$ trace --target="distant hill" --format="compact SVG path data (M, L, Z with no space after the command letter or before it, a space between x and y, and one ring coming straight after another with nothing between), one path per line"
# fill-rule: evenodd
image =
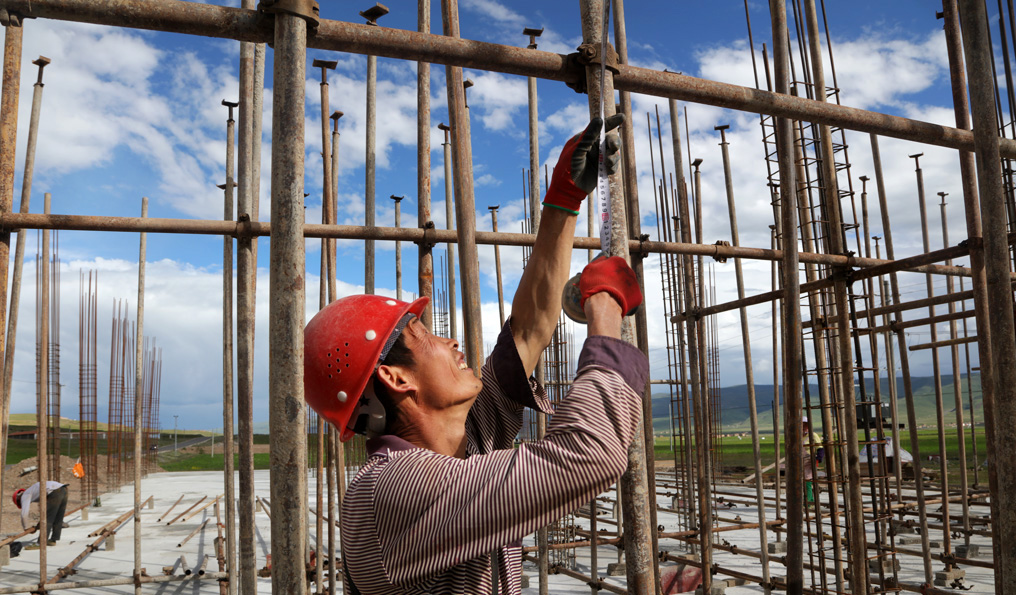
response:
M750 412L747 385L737 385L721 388L722 425L725 432L750 431ZM937 425L934 376L911 378L916 417L919 425ZM774 390L773 384L756 384L755 389L759 428L761 433L773 433L772 409ZM653 407L654 429L657 433L670 434L670 393L658 384L653 386ZM955 399L952 375L941 375L945 424L955 424ZM979 373L970 377L976 421L980 424L983 420ZM961 399L963 404L964 421L970 421L967 377L963 374L960 378ZM906 409L904 387L902 378L897 378L898 413L903 424L906 420ZM889 401L889 379L882 378L880 388L880 398L884 403ZM808 389L813 407L819 404L818 384L809 384ZM874 383L868 380L865 387L869 401L874 399ZM855 396L860 399L860 387L855 386Z

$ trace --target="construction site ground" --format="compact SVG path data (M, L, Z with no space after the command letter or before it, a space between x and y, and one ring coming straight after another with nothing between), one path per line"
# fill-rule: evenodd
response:
M182 575L181 555L193 572L200 567L205 556L210 556L205 569L209 572L219 571L213 546L216 534L214 505L194 516L168 525L168 521L205 496L204 504L222 493L223 480L221 473L201 472L154 473L142 481L142 500L153 497L152 505L141 509L142 547L141 565L149 576L163 575L163 567L174 567L175 575ZM101 496L102 507L88 509L88 519L84 520L80 511L68 516L68 524L58 545L47 548L47 576L52 577L96 540L87 535L131 509L134 497L132 485L128 484L115 491L107 491ZM66 582L130 577L132 572L134 523L128 519L116 533L114 547L103 545L85 558ZM7 566L0 568L0 587L39 583L39 551L24 551ZM723 491L738 494L725 498L737 502L734 507L720 506L716 510L722 518L737 518L746 523L757 522L757 508L745 503L755 499L754 487L722 485ZM198 579L195 571L186 581L147 585L142 589L148 593L219 593L216 580ZM257 567L264 568L271 550L270 517L259 507L255 513ZM756 557L714 551L714 565L760 576L761 568ZM758 553L759 531L754 528L717 533L717 541ZM990 569L967 567L963 586L972 587L969 593L993 593L993 575ZM899 580L914 585L923 582L923 566L920 556L900 556ZM550 593L589 593L589 587L576 579L560 574L549 574ZM666 533L685 529L677 513L660 510L658 522ZM255 471L255 495L269 501L269 471ZM617 561L617 549L611 545L598 548L600 576L606 575L606 564ZM134 587L124 585L79 589L86 594L130 593ZM538 593L536 566L526 561L524 568L530 585L522 591L527 595ZM588 575L590 548L577 549L574 570ZM981 547L978 560L989 561L991 556L989 538L976 536L971 541ZM666 539L661 541L661 548L677 555L688 552L686 545ZM763 592L759 586L728 586L726 593L737 595ZM614 528L609 524L611 503L601 502L601 527ZM309 508L317 509L313 473L308 479L310 497ZM271 593L271 578L258 578L258 593ZM181 548L177 545L205 520L209 523ZM941 530L930 534L935 553L941 552ZM604 577L606 583L624 589L625 577ZM770 567L774 576L785 576L782 565L772 561ZM672 505L671 498L660 495L657 504L665 510ZM308 520L312 550L317 548L313 533L314 521L312 516ZM813 541L805 546L805 563L811 562L807 552L816 546ZM580 528L588 528L587 519L577 518L574 523ZM805 569L806 584L818 577ZM535 545L531 535L523 541L525 545ZM166 511L182 496L171 515ZM934 571L942 570L943 563L935 561ZM13 528L7 523L2 533L10 534ZM33 535L21 539L26 544L35 540ZM869 540L876 538L869 522ZM769 540L776 541L776 533L769 532ZM603 495L612 499L615 492L609 491ZM772 490L765 490L768 497L774 497ZM718 575L715 580L722 581L726 577ZM774 510L768 511L770 521Z

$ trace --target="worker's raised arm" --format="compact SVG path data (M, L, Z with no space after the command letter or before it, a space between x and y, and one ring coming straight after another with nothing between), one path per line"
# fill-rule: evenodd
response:
M511 324L514 339L526 373L531 374L542 352L550 342L561 308L561 296L564 285L568 278L577 216L583 201L596 187L599 153L599 134L602 124L600 118L594 118L584 132L567 141L555 167L550 186L544 199L541 220L532 254L513 298ZM617 168L620 145L616 133L609 133L605 160L608 172L613 173ZM606 128L608 133L624 121L623 113L608 118Z

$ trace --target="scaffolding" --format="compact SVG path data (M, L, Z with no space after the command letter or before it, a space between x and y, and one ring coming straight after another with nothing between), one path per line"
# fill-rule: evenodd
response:
M135 571L105 585L148 583L140 568L141 456L157 437L161 352L143 336L144 233L223 235L229 257L223 310L232 312L232 251L236 247L236 389L223 387L229 449L236 402L239 501L214 510L226 518L217 577L229 592L255 592L254 502L271 509L274 592L306 593L309 570L318 592L337 590L334 519L347 482L367 458L361 437L343 444L318 420L316 540L332 550L309 566L307 419L302 396L304 292L284 283L288 274L305 274L304 239L322 238L321 307L335 298L337 238L368 242L367 288L373 289L373 241L414 242L418 247L419 295L436 298L424 321L437 333L459 337L475 371L483 351L478 299L462 299L463 332L459 334L457 294L479 297L478 245L523 246L523 264L539 227L535 80L553 80L591 89L606 87L605 115L621 110L632 124L631 91L669 99L673 172L664 171L664 137L659 114L646 120L657 145L652 174L657 225L655 240L640 229L634 140L630 125L622 129L623 168L610 178L613 218L623 222L608 252L628 258L641 278L648 255L658 255L665 321L647 321L646 309L626 321L622 337L647 352L650 329L664 325L667 393L667 458L658 462L650 389L643 432L630 451L629 469L616 487L538 534L526 557L536 562L542 593L548 572L557 571L600 590L652 594L673 568L698 568L704 593L724 576L791 593L944 592L972 565L992 568L998 593L1016 592L1016 469L1003 463L1016 454L1016 332L1013 319L1012 227L1016 222L1010 159L1016 157L1016 122L1003 122L984 2L944 0L942 9L954 91L955 128L841 106L826 14L810 0L771 3L772 56L764 43L755 89L628 65L622 1L611 3L617 63L601 71L597 50L604 30L603 0L582 1L583 51L568 57L537 49L533 29L527 49L461 39L455 0L443 0L444 35L431 34L427 0L416 32L321 19L308 3L242 1L241 8L138 0L0 0L0 21L5 27L3 98L0 102L0 228L0 302L16 304L21 262L16 256L13 285L7 287L11 230L41 229L45 251L49 230L141 232L138 318L133 327L119 302L112 309L107 465L113 486L134 482ZM224 220L193 220L38 214L12 210L22 32L35 17L241 40L238 111L239 161L236 183L228 170ZM304 170L303 136L273 142L272 223L260 222L257 210L265 43L273 43L276 67L273 127L303 129L307 48L419 62L419 228L376 227L371 203L363 226L336 225L337 126L329 144L327 82L322 78L324 211L322 223L304 223L302 180L279 173ZM521 233L477 231L463 67L530 77L530 160L522 175L527 218ZM758 113L768 178L757 193L773 204L771 247L740 246L725 133L719 128L731 238L711 245L703 238L700 172L705 156L683 154L678 101ZM942 195L942 249L932 249L919 160L915 164L924 238L923 253L896 259L879 152L880 136L956 149L959 158L968 237L960 244L949 243ZM720 456L723 437L718 314L737 310L740 318L751 419L753 474L733 481ZM39 480L59 479L59 298L46 295L60 273L45 254L38 259ZM253 478L253 343L257 240L271 238L269 407L273 461L269 500L255 500ZM967 443L959 348L964 346L969 410L974 415L970 345L977 349L988 461L987 490L979 482L976 450L970 486L965 451L960 454L957 485L946 455L946 406L954 406L957 441ZM446 230L433 226L430 213L429 64L445 65L449 107L444 150L449 209ZM752 305L772 309L774 451L762 454L758 405L745 311ZM95 466L96 293L89 274L79 348L83 460ZM930 470L921 460L909 354L926 350L934 357L939 465ZM575 338L563 323L536 373L555 401L563 397L574 374ZM869 133L882 236L872 236L866 176L853 177L845 130ZM739 299L719 304L709 258L735 261ZM772 262L773 290L746 296L740 265L746 259ZM1015 104L1008 50L1014 19L999 12L1009 113ZM926 274L926 297L903 302L899 278ZM758 507L757 523L728 518L722 507L742 500ZM898 577L899 559L920 558L925 580L909 584ZM967 555L971 536L991 536L994 555L990 562ZM723 533L757 528L759 538L751 549L728 544ZM11 356L6 361L0 461L6 453ZM656 514L661 497L679 519L675 531L659 531ZM547 425L542 415L532 415L524 425L522 440L540 439ZM443 282L434 287L433 246L448 246ZM758 573L747 573L728 564L734 554L759 558ZM597 551L614 546L618 564L600 573ZM908 343L905 328L927 327L930 342ZM953 403L947 405L940 355L952 373ZM573 245L591 253L600 246L592 231ZM575 564L579 548L590 548L589 575ZM0 593L36 592L40 584L0 586ZM619 569L626 575L623 590L603 578ZM16 326L16 310L3 307L0 324ZM908 475L900 461L903 443L914 456ZM50 577L43 561L40 583L65 579L70 571ZM599 114L603 97L590 93L590 111ZM900 314L920 308L927 317L904 321ZM930 534L941 535L942 553L932 553ZM948 340L937 337L939 324L948 324ZM232 495L232 468L223 480Z

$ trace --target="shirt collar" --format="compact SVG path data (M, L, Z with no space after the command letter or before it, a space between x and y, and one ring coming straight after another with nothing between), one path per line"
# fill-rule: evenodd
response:
M379 454L387 454L393 452L416 449L421 448L395 435L384 435L368 439L366 445L368 456Z

